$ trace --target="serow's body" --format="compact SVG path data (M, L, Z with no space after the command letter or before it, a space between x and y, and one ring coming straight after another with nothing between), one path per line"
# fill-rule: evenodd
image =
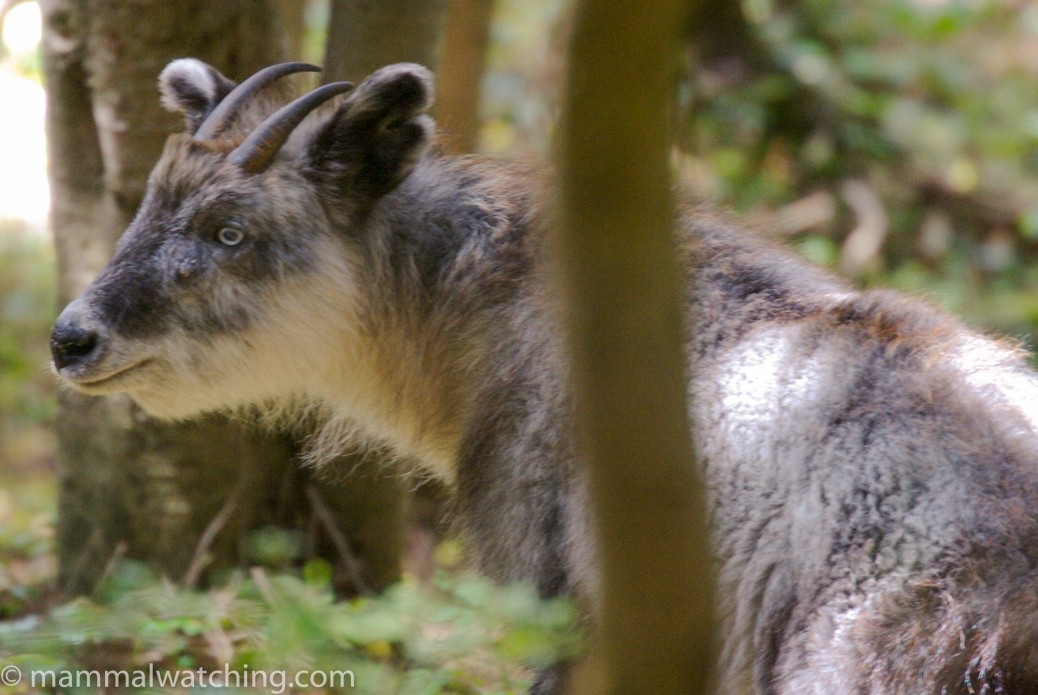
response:
M188 133L171 136L140 210L104 271L59 317L52 338L55 368L65 382L87 394L127 392L148 412L167 419L258 405L286 411L318 403L335 429L341 421L391 446L452 485L463 531L483 570L499 580L532 580L544 595L575 594L594 607L597 575L580 459L569 434L566 364L548 276L544 195L532 175L478 159L445 157L429 152L431 75L418 65L396 65L375 73L336 106L298 122L318 102L349 87L330 86L296 109L264 119L263 106L203 63L184 59L171 64L160 79L165 102L186 114ZM1038 379L1020 351L978 335L924 304L885 292L860 292L721 218L690 211L680 216L678 249L686 269L691 418L709 494L722 623L717 675L720 693L863 695L1038 693ZM537 691L554 692L560 679L558 670L543 676Z

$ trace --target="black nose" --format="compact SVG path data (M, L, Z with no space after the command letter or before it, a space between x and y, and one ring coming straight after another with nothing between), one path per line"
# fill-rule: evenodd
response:
M55 366L59 369L86 361L97 350L100 340L97 332L81 327L76 321L59 319L51 333L50 346L51 352Z

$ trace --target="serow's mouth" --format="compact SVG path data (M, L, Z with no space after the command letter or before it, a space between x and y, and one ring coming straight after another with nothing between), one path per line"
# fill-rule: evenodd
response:
M137 362L119 368L112 372L98 376L91 376L79 377L63 373L58 369L58 374L71 385L79 389L90 390L107 386L125 377L131 373L150 363L150 359L146 358Z

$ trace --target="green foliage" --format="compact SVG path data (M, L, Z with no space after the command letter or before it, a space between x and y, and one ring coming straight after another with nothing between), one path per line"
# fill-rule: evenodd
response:
M302 578L253 570L250 577L236 576L224 585L205 592L185 590L155 576L143 565L124 561L113 573L95 600L78 599L56 607L45 616L0 623L0 661L28 670L146 670L149 666L166 673L193 669L277 673L352 671L355 688L310 690L320 692L398 693L402 695L432 695L440 693L521 693L529 685L522 664L535 665L576 654L579 642L573 606L562 601L541 602L527 586L497 587L471 575L439 576L431 588L406 580L378 597L342 601L334 598L325 572Z
M1038 13L1033 7L974 0L865 0L854 3L826 0L785 3L774 0L743 0L749 39L736 49L741 61L690 61L681 100L684 116L684 151L678 170L701 194L730 203L773 232L801 236L801 246L812 258L835 266L842 258L839 241L862 220L843 188L848 181L861 182L873 192L887 221L882 253L857 271L864 282L913 288L938 286L935 297L976 322L1012 332L1031 330L1036 296L1030 281L1038 247L1038 102L1031 48L1038 32ZM817 203L813 215L794 217L783 207L811 196ZM975 302L976 296L996 291L1003 310L993 314L989 301Z
M55 292L56 282L53 253L48 239L12 222L0 220L0 470L38 466L48 461L52 448L48 429L54 418L54 383L47 366L49 359L47 337L55 312Z
M44 479L22 480L0 479L0 620L17 618L45 606L53 593L50 586L54 573L54 558L52 550L55 512L55 486L53 481Z
M23 672L75 673L121 671L182 678L201 669L205 673L267 674L291 683L296 674L352 672L355 688L311 687L303 691L414 695L458 693L520 694L528 687L529 669L577 653L581 644L575 608L563 600L544 602L527 586L499 587L469 573L440 571L429 586L408 578L379 596L341 600L332 593L332 569L324 559L311 561L297 574L254 567L247 573L237 572L205 591L185 589L157 575L148 564L127 560L114 565L92 597L62 602L54 587L53 534L55 484L51 481L16 480L0 491L0 666L14 665ZM259 549L266 567L284 567L284 559L295 555L298 539L265 529L251 537L249 547ZM456 561L456 542L445 542L439 555ZM161 687L151 692L188 692L190 688ZM0 694L30 692L0 685ZM63 692L96 692L96 688L69 688ZM128 688L118 692L149 692L144 688Z
M93 670L147 673L149 668L171 679L202 669L207 675L227 669L240 675L260 672L291 680L298 672L353 672L355 688L311 687L302 691L414 695L458 693L520 694L528 687L530 668L578 653L581 637L573 604L562 600L543 602L528 586L499 587L466 572L440 570L429 586L408 578L381 595L343 600L333 595L331 566L324 560L309 561L297 574L286 571L285 558L295 558L299 540L279 531L261 530L248 540L265 565L237 572L207 590L189 590L163 579L146 563L128 560L115 564L91 598L62 599L54 586L53 530L56 486L52 479L15 479L0 487L0 667L14 665L23 672L82 673ZM457 563L457 542L448 540L436 553L442 567ZM188 692L190 688L161 687L150 692ZM31 692L0 686L0 694ZM62 692L97 692L96 688L68 689ZM141 687L118 692L149 692Z
M266 568L279 569L287 568L302 555L302 539L298 531L272 526L255 531L250 537L248 547L248 554L250 560Z

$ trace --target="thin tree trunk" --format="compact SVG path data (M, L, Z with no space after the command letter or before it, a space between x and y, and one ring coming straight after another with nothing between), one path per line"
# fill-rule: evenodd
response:
M486 55L489 39L489 31L494 8L493 0L448 0L442 55L438 78L437 119L445 149L455 153L467 153L475 151L479 142L481 84L486 65Z
M168 61L191 54L213 63L238 78L270 62L280 54L280 38L267 3L253 0L166 2L162 0L44 0L44 67L48 90L48 130L53 201L52 222L58 254L61 296L66 300L80 292L110 256L114 243L141 201L148 174L168 133L179 127L177 118L160 110L155 78ZM94 400L63 392L58 423L60 480L58 532L59 582L69 592L91 592L113 555L148 559L169 576L180 577L200 550L217 566L238 560L240 530L263 523L274 511L268 491L277 487L270 481L287 472L291 449L278 438L256 435L216 418L194 425L168 425L147 419L125 396ZM225 524L227 532L205 549L196 547L203 533L238 488L239 500Z
M558 149L561 180L560 269L573 363L577 424L589 457L592 506L601 553L603 602L598 645L605 670L604 692L619 694L686 695L705 692L711 663L709 647L713 615L708 536L702 489L695 466L686 405L686 363L680 278L675 259L669 169L670 111L684 0L660 0L651 9L623 0L586 0L578 4L569 58L569 74Z

